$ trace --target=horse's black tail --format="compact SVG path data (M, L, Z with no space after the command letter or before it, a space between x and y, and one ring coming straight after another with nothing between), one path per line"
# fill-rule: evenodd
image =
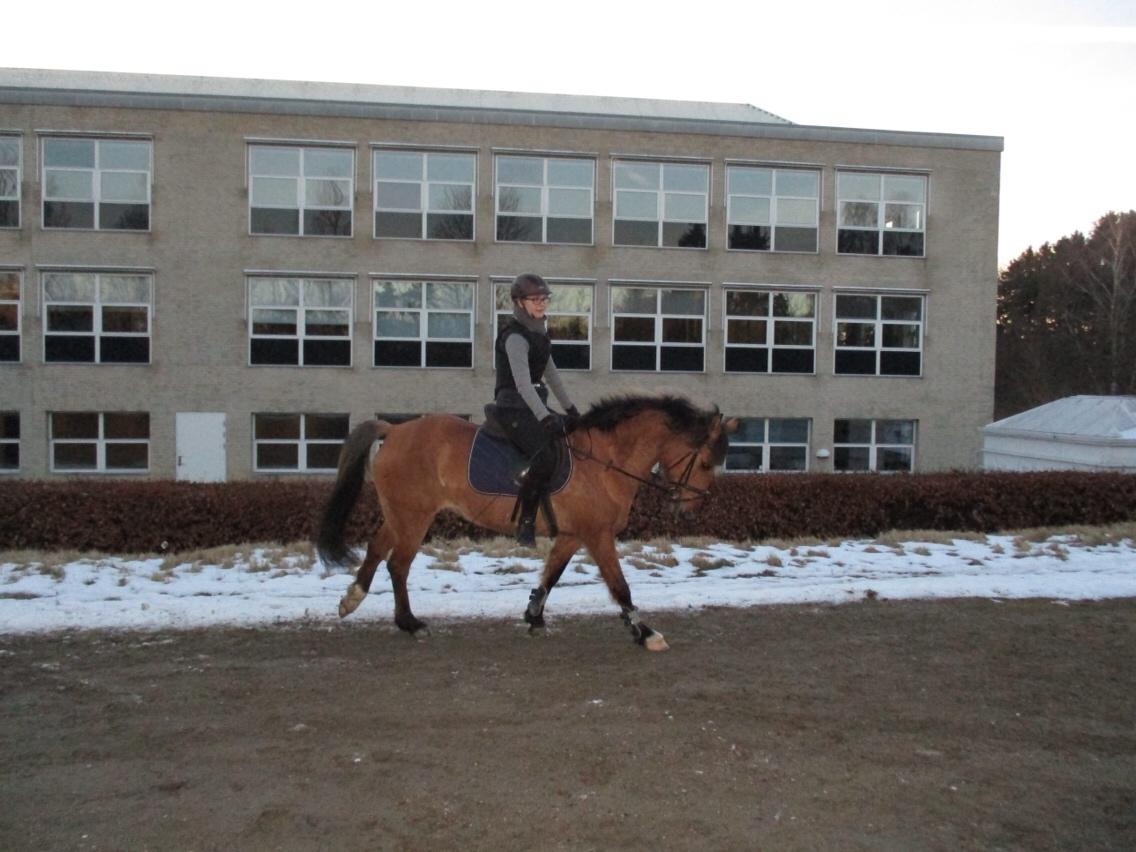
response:
M352 554L344 539L346 527L352 511L357 502L366 477L371 448L375 441L385 436L390 425L386 421L370 420L358 425L345 441L339 457L337 479L323 511L315 545L320 558L326 565L344 566L352 562Z

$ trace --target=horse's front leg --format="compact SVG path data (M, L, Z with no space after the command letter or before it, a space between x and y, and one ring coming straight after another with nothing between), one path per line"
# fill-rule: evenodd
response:
M530 593L529 602L524 614L524 621L530 625L530 631L545 626L543 611L548 594L559 580L575 552L579 549L580 540L572 536L560 535L553 542L538 584Z
M588 545L588 547L613 598L619 604L623 621L630 631L634 640L648 650L655 651L666 651L669 647L662 634L654 630L640 620L638 611L632 603L630 591L621 569L616 551L614 539L610 534L604 534Z

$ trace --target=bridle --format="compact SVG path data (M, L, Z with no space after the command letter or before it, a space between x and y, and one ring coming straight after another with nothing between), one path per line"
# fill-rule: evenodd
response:
M676 460L665 466L664 470L669 474L672 470L685 462L682 474L676 479L669 478L664 482L660 482L657 476L650 478L642 477L617 465L611 460L604 460L592 454L590 449L584 449L568 444L569 450L579 459L590 460L602 465L605 470L610 470L667 494L672 502L679 503L691 502L705 497L710 493L708 489L700 488L689 483L695 463L701 450L709 444L709 433L707 438ZM691 492L693 496L679 496L684 491Z

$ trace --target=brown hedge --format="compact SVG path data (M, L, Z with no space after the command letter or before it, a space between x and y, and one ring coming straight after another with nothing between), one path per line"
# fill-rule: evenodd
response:
M930 529L986 531L1079 524L1101 524L1136 519L1136 474L1053 472L1035 473L964 473L905 475L733 475L719 477L713 493L694 520L675 516L660 493L644 488L635 504L624 538L697 535L734 540L803 537L839 538L873 536L888 529ZM91 479L65 482L0 481L0 549L73 549L120 553L159 553L255 541L288 542L311 538L331 482L322 479L199 484ZM364 541L380 520L377 501L368 487L348 526L349 541ZM486 533L446 512L431 527L431 537L482 536Z

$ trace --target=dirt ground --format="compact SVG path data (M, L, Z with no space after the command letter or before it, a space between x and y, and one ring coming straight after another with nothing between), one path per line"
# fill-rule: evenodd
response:
M633 646L616 616L557 618L552 595L547 636L530 637L518 621L434 621L429 639L413 640L384 625L351 622L175 633L79 633L34 637L0 636L0 849L393 849L895 849L1136 849L1136 600L1087 603L962 601L800 606L655 614L649 621L666 634L673 650L653 655Z

